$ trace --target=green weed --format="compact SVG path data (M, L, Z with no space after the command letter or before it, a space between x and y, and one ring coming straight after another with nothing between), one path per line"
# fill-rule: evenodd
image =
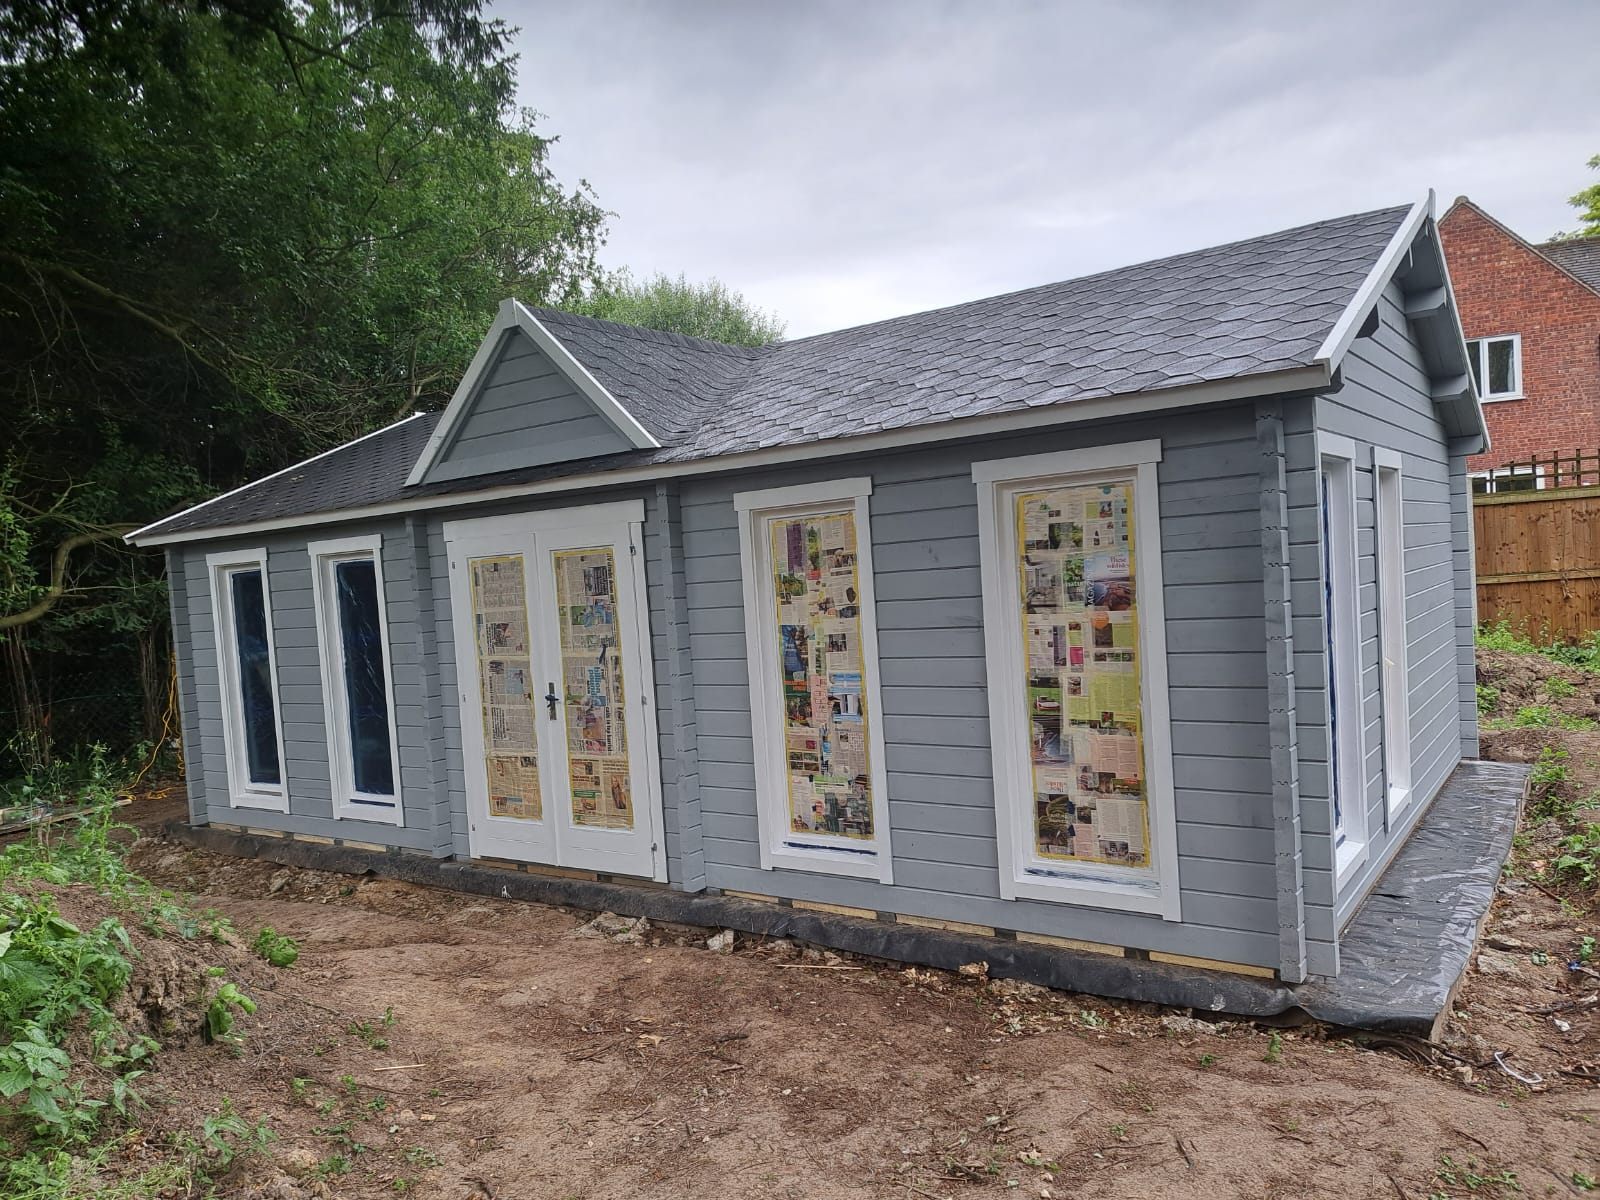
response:
M1277 1031L1273 1031L1269 1037L1267 1048L1263 1056L1263 1062L1276 1065L1281 1062L1282 1054L1282 1035Z
M1501 693L1499 689L1489 685L1479 684L1476 687L1477 707L1480 718L1488 716L1500 698Z
M1586 888L1592 888L1600 883L1600 824L1590 822L1581 830L1561 839L1557 844L1558 854L1551 864L1553 870L1559 875L1573 880Z
M1567 680L1556 677L1546 680L1544 689L1547 696L1553 700L1560 700L1570 698L1578 693L1576 685Z
M242 1035L233 1033L235 1010L252 1015L256 1010L256 1003L232 982L225 982L217 990L206 1010L204 1032L209 1041L240 1045L244 1040Z
M292 965L298 958L300 946L296 939L278 934L272 927L266 926L260 930L251 944L252 951L276 967L286 968Z

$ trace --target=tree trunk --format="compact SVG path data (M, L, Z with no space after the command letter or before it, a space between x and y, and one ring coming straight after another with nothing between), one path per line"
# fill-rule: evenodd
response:
M48 717L24 637L14 634L0 641L0 656L4 661L4 670L14 716L11 750L25 773L49 767L51 759L51 747L48 728Z

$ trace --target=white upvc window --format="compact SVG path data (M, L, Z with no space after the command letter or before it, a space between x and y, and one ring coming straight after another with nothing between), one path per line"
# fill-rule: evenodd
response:
M1490 471L1470 472L1471 488L1474 494L1494 494L1543 490L1547 485L1545 466L1500 466Z
M971 467L977 489L990 722L994 769L1001 895L1158 915L1167 920L1181 920L1158 503L1159 440L980 462Z
M1366 797L1362 743L1362 714L1355 477L1356 445L1348 438L1319 433L1321 521L1324 594L1324 624L1330 730L1329 779L1336 887L1348 881L1368 856Z
M234 806L288 812L281 710L272 623L266 549L258 548L214 553L207 557L217 658L230 803Z
M1412 797L1412 767L1408 686L1403 487L1402 457L1397 451L1374 447L1373 454L1381 675L1381 695L1386 817L1391 826Z
M1484 338L1470 339L1466 343L1470 368L1480 399L1486 402L1519 399L1523 397L1520 334L1511 334Z
M761 868L788 868L893 882L869 513L870 478L853 478L734 494L739 523L747 656L756 773Z
M309 543L327 733L334 816L401 824L400 772L393 697L393 676L381 555L381 537L372 535Z

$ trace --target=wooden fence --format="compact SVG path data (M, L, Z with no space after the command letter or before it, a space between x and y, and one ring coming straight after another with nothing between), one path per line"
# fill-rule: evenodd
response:
M1577 641L1600 628L1600 486L1550 487L1537 490L1498 490L1474 496L1478 616L1481 623L1504 618L1536 635L1542 630Z

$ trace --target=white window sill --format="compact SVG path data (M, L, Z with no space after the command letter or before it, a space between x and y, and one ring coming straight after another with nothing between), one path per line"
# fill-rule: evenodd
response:
M1497 395L1488 395L1480 397L1481 403L1491 403L1521 400L1526 398L1525 393L1518 392L1513 394Z
M1336 847L1335 864L1336 892L1342 891L1349 879L1367 859L1367 844L1363 842L1353 842L1347 839Z

